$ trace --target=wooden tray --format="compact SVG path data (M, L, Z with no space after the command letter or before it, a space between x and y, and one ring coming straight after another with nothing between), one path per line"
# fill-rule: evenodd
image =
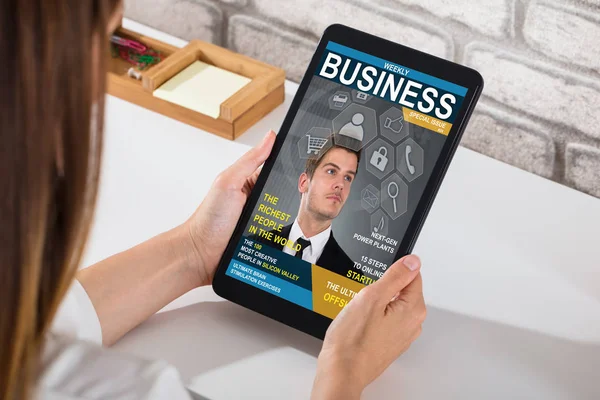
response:
M141 81L129 76L127 72L132 65L120 58L111 58L108 68L108 80L107 89L110 94L193 126L232 140L237 138L251 126L284 101L285 71L212 44L198 40L192 40L185 48L178 48L121 27L115 32L119 36L135 40L163 53L166 57L163 61L143 71ZM220 115L217 119L153 96L152 92L164 83L196 60L204 62L252 79L249 83L220 105Z

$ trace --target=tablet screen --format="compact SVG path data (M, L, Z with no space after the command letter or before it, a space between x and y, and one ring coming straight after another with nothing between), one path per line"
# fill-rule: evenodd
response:
M329 41L312 78L281 149L226 271L226 275L333 319L361 288L377 280L395 260L396 253L467 93L467 88Z

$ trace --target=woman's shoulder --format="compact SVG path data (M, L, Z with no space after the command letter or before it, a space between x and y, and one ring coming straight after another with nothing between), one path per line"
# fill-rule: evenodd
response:
M139 399L191 399L190 395L176 369L163 361L146 360L130 355L117 352L87 341L74 339L65 335L47 334L40 366L37 384L37 399L118 399L122 398Z

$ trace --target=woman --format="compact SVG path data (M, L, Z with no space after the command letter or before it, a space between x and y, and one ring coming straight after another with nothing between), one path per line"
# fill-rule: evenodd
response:
M77 273L76 271L89 230L96 196L102 138L103 105L108 36L120 23L122 8L121 0L3 0L0 4L0 53L5 55L0 80L0 229L2 244L0 255L0 300L4 306L0 315L0 399L46 398L190 398L173 367L135 359L101 347L118 341L123 335L177 297L198 286L210 285L219 259L234 228L246 198L254 184L259 168L271 150L275 137L271 131L263 141L218 177L204 201L190 219L172 230ZM327 333L319 359L312 397L323 399L353 399L419 336L425 314L418 257L409 255L393 265L378 282L364 289L340 314Z

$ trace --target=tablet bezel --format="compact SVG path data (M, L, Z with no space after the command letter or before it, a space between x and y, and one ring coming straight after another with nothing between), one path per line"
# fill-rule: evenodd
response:
M479 73L472 69L366 33L340 24L336 24L328 27L323 34L281 127L271 155L266 161L252 193L246 204L230 241L221 259L213 281L213 288L217 295L318 338L322 339L332 320L322 315L265 291L230 277L225 274L246 226L288 133L328 42L331 41L465 87L468 91L423 193L394 258L396 260L411 252L434 200L469 119L483 88L483 79Z

